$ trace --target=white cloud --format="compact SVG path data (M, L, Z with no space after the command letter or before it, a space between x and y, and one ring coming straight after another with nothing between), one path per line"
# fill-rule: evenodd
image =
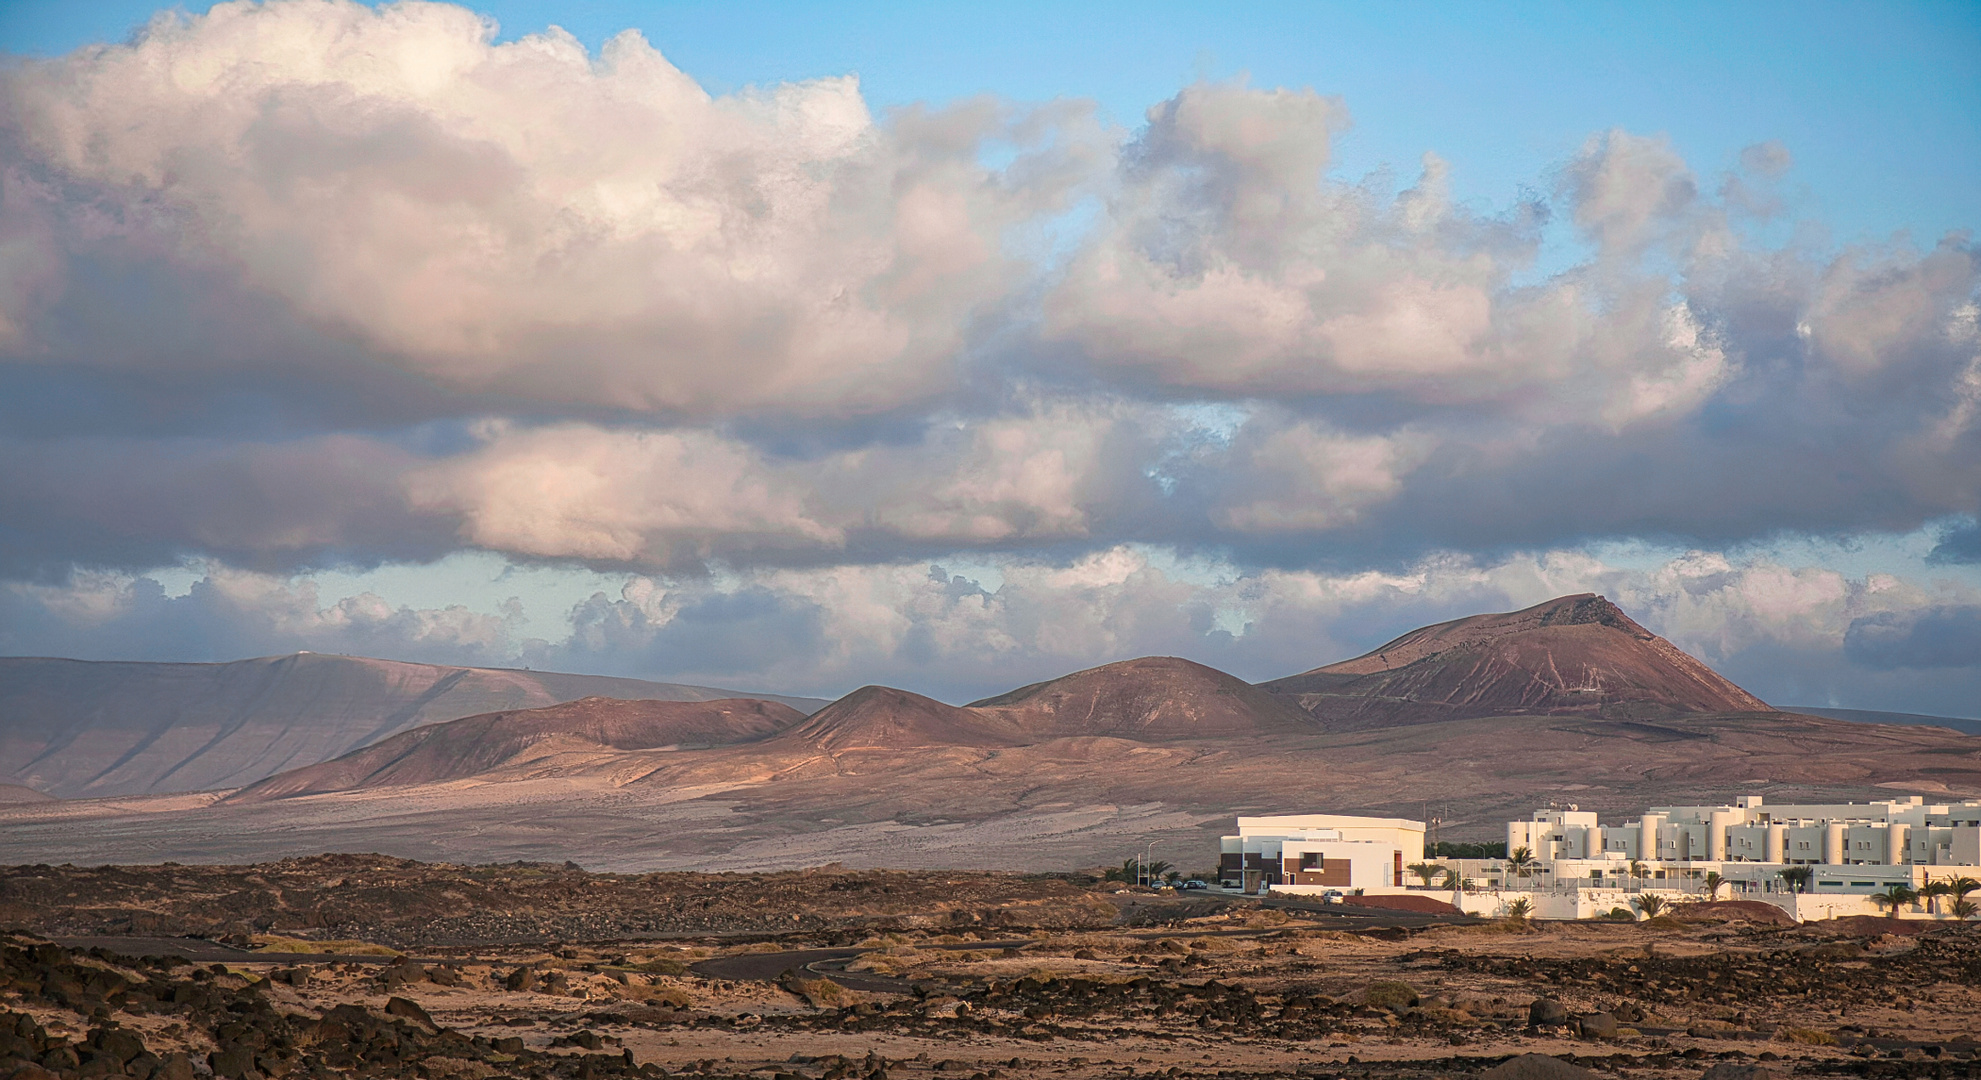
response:
M1028 154L1015 165L1033 185L1009 187L976 161L980 138L1009 131L998 111L967 107L875 125L851 76L711 97L633 31L611 39L595 59L561 30L495 45L493 24L450 4L403 3L375 9L349 0L219 4L203 17L160 17L138 41L20 65L6 76L7 126L36 166L83 206L7 211L15 237L59 217L70 230L108 232L124 246L234 277L242 289L274 296L329 333L353 336L381 359L454 387L560 402L679 412L770 408L832 413L887 409L946 387L974 310L1002 294L1013 268L1000 252L1000 231L1053 198L1053 169ZM13 310L32 302L27 284L0 282Z
M1138 651L1199 651L1262 676L1348 652L1362 633L1594 587L1626 597L1689 645L1743 664L1776 649L1822 686L1821 656L1887 657L1917 635L1965 625L1965 587L1738 553L1778 537L1901 534L1981 509L1981 258L1969 238L1827 250L1809 238L1771 249L1737 226L1780 212L1789 148L1762 143L1712 193L1666 139L1612 130L1536 174L1546 195L1498 208L1453 203L1447 163L1432 153L1407 191L1329 174L1348 106L1315 91L1198 84L1155 106L1136 132L1103 132L1083 102L1024 109L989 99L873 117L852 76L711 95L635 34L590 55L561 31L499 44L482 18L450 5L277 0L164 18L135 40L0 72L0 460L0 581L27 626L13 648L166 640L167 612L196 615L206 639L257 652L255 633L304 647L580 660L806 688L983 661L980 690ZM476 611L354 587L309 593L314 568L423 565L466 549L538 568L590 565L581 595L532 601L532 632L569 641L530 644L480 585ZM1589 554L1630 536L1701 550L1647 571ZM141 568L207 560L217 568L183 598L144 584ZM1552 226L1588 258L1542 275L1533 264ZM927 569L960 560L997 569L993 588Z
M757 547L838 547L844 532L811 517L804 490L789 477L779 476L748 448L704 432L609 431L578 425L523 431L497 430L480 449L412 473L408 479L411 500L418 509L459 517L461 539L480 547L538 557L663 564L707 558L719 540L732 555Z

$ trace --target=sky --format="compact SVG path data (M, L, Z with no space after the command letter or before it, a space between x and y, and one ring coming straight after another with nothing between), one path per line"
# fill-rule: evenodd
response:
M200 661L307 650L606 673L830 696L876 681L959 701L1131 655L1180 654L1260 680L1343 659L1426 622L1594 590L1770 702L1981 717L1981 14L1973 5L1198 5L394 4L302 0L173 8L15 0L0 19L0 653Z

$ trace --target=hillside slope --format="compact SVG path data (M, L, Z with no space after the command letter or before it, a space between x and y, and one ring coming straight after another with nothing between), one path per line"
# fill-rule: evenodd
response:
M1318 718L1335 726L1363 728L1498 715L1591 715L1618 718L1653 718L1701 714L1766 713L1774 710L1667 641L1641 627L1606 599L1589 593L1559 598L1516 612L1479 615L1417 629L1359 657L1259 685L1290 698Z
M1089 669L971 703L970 708L998 714L1006 724L1033 739L1103 735L1142 739L1213 738L1314 730L1313 719L1285 699L1214 668L1173 657L1145 657Z
M405 732L333 760L282 773L249 786L228 797L228 802L253 803L300 795L397 787L468 778L570 755L580 759L622 751L708 747L747 742L766 737L804 721L804 714L782 703L750 699L725 699L701 702L633 701L593 697L543 708L500 712L429 725Z
M437 666L353 657L305 653L214 664L104 662L41 658L0 658L0 780L62 797L120 796L229 788L249 784L284 770L322 762L419 726L495 711L534 708L585 697L699 701L751 696L781 701L806 712L822 701L609 677L512 670Z

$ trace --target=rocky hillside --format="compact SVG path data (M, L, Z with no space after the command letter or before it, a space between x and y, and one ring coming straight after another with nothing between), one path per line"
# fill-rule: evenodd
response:
M1770 707L1664 639L1644 629L1602 596L1582 594L1558 598L1520 611L1474 616L1417 629L1361 656L1262 684L1265 689L1287 696L1316 717L1336 727L1364 728L1489 716L1528 715L1582 715L1642 719L1701 714L1772 712Z

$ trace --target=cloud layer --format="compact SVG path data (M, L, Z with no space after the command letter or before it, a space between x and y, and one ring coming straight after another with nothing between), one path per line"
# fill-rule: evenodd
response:
M1794 170L1790 147L1759 144L1724 175L1703 175L1656 133L1598 131L1570 160L1537 164L1532 197L1504 208L1455 204L1435 154L1407 186L1338 177L1329 164L1353 105L1306 89L1193 84L1118 131L1077 101L1030 106L987 99L873 115L850 76L713 96L633 32L591 54L558 30L497 45L492 24L452 5L280 0L157 19L137 40L0 71L0 578L14 582L12 649L55 652L93 604L110 604L134 654L146 651L143 611L198 611L244 653L261 637L452 655L537 656L643 673L791 680L798 689L969 658L1015 676L1144 650L1216 657L1232 611L1265 612L1227 646L1239 666L1330 659L1350 618L1387 625L1541 596L1485 585L1432 604L1405 589L1296 616L1283 599L1447 565L1490 576L1632 537L1735 555L1784 536L1871 537L1943 529L1935 559L1955 584L1918 575L1882 592L1858 573L1804 652L1846 659L1867 680L1906 670L1981 689L1968 583L1981 495L1981 250L1968 235L1838 250L1797 229L1786 245L1763 244ZM530 645L501 617L296 593L312 568L434 561L465 550L627 574L629 593L576 605L568 625ZM1640 586L1644 608L1701 641L1742 638L1753 619L1681 587ZM1080 582L1130 551L1209 562L1267 599L1251 604L1145 567L1098 593ZM187 598L143 594L142 572L192 558L224 567ZM989 592L927 570L962 559L1008 568ZM1788 646L1787 628L1724 654Z

